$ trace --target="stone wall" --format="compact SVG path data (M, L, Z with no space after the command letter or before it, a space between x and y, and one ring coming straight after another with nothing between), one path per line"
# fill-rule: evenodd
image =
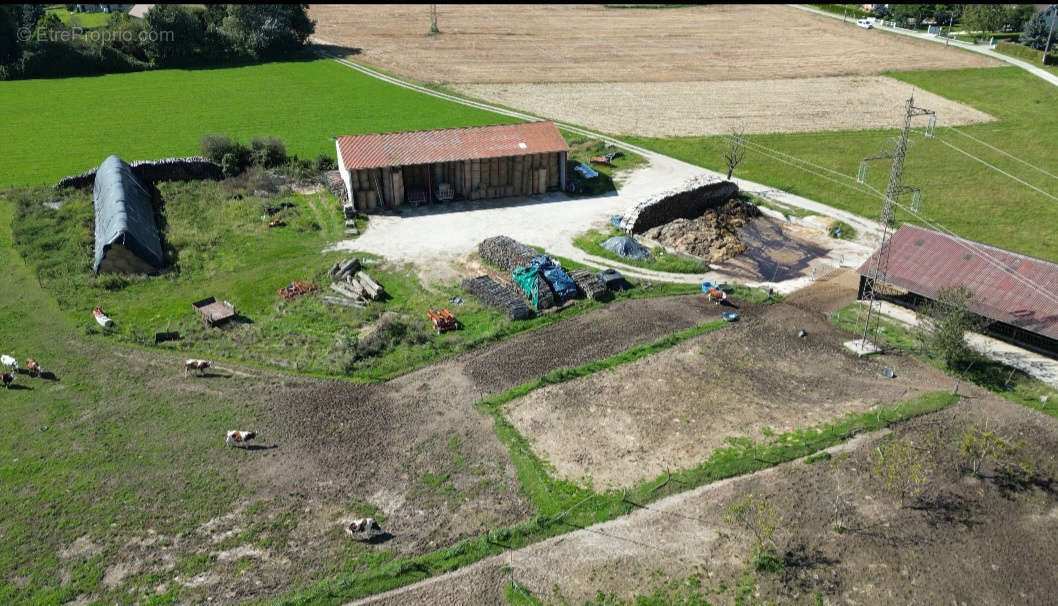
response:
M156 160L146 160L131 162L130 166L138 178L147 183L154 183L159 181L182 180L198 180L202 179L221 180L223 176L220 166L203 157L189 157L187 158L171 158ZM98 169L94 168L81 174L65 177L56 184L56 188L60 189L69 187L80 188L91 187L94 183L95 174Z
M739 190L735 183L718 178L702 176L689 180L681 186L655 195L638 203L622 217L620 228L629 233L637 234L679 218L692 219L700 216L708 209L717 207L738 194Z

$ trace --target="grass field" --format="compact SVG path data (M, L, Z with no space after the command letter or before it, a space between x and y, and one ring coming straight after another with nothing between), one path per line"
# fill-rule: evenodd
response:
M46 10L49 13L56 14L65 25L77 25L83 28L88 29L100 27L107 25L111 14L101 12L93 13L73 13L63 8L54 8Z
M908 94L917 87L966 104L999 118L990 124L959 127L960 131L1005 151L1032 165L1027 166L944 126L944 116L938 116L937 139L925 139L918 130L908 153L902 183L922 188L924 199L920 213L962 236L1058 262L1058 235L1053 228L1058 221L1058 157L1054 152L1058 131L1058 89L1015 67L1007 68L895 73L890 75L908 83ZM865 194L854 180L861 159L881 151L894 130L871 130L751 136L751 142L819 165L794 167L751 149L736 176L773 186L867 217L879 217L881 198ZM724 137L681 137L658 139L632 137L630 141L689 162L717 170L724 168L721 155L726 143ZM1042 194L999 173L945 145L944 140L1046 192ZM884 191L889 170L885 161L873 164L867 183ZM910 220L907 213L897 210L898 221ZM820 170L818 166L842 173L844 177Z
M275 63L227 69L167 70L93 77L0 82L0 103L6 117L0 128L5 164L0 186L50 184L62 177L90 169L112 153L128 160L197 155L202 134L221 131L245 141L257 135L276 135L284 138L289 152L304 157L335 153L333 135L508 123L517 121L511 118L441 100L375 80L330 60Z

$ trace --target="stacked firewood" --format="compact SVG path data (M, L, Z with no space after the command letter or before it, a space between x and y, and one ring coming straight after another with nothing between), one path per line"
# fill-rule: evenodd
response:
M473 278L467 279L462 282L463 289L469 293L475 295L488 305L502 309L507 316L515 320L521 320L529 317L529 308L523 296L512 288L502 286L486 274Z
M594 300L600 300L608 290L604 282L598 276L596 272L586 269L578 269L568 273L584 296Z
M526 265L541 253L507 236L496 236L482 241L478 246L478 251L482 258L508 272L518 267Z

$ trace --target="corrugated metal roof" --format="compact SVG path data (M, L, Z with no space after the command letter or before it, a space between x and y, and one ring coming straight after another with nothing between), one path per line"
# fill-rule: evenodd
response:
M892 235L886 273L878 275L880 280L932 299L942 290L963 284L975 294L969 307L974 313L1058 340L1058 265L976 242L905 224ZM877 250L857 271L862 275L868 275L877 255Z
M434 163L509 156L568 151L568 146L553 122L542 121L516 124L345 136L338 137L338 144L345 167L349 170Z

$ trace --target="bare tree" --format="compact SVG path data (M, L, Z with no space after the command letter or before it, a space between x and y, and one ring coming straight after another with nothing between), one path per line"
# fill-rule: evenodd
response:
M440 33L438 26L437 9L437 4L431 4L430 6L431 24L429 32L431 34L436 34Z
M728 169L727 178L730 179L735 169L744 159L746 152L746 143L744 135L744 129L741 127L733 129L729 143L729 148L722 154Z
M876 459L874 475L883 481L887 491L898 498L900 508L904 507L910 499L916 498L925 491L933 472L933 461L929 452L916 448L908 438L889 440L875 449Z

